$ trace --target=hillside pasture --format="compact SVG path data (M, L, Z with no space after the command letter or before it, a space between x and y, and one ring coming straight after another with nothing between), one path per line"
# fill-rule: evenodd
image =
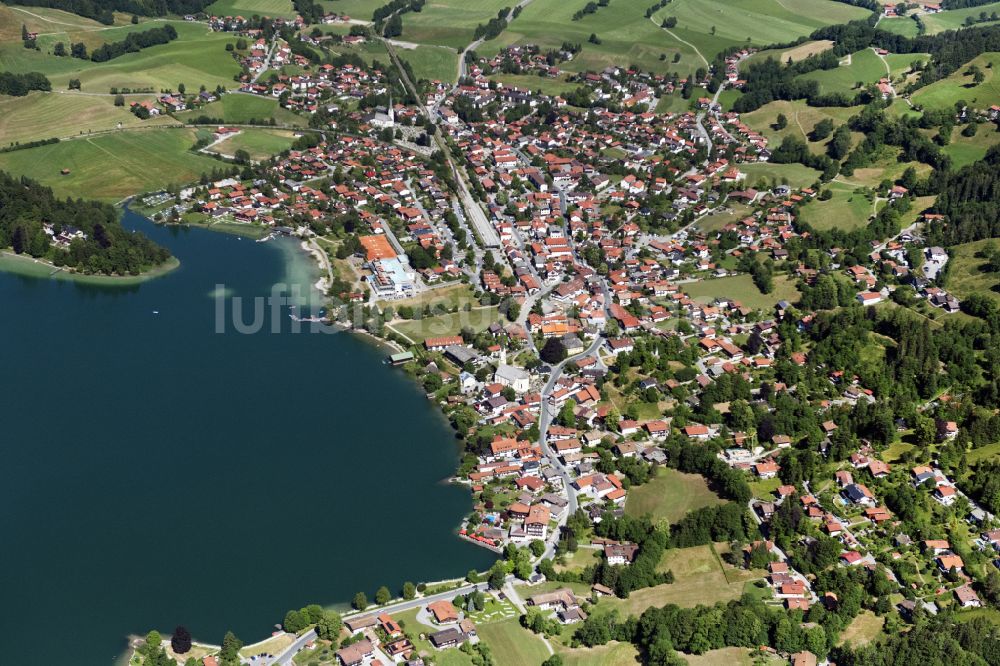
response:
M774 101L755 111L741 115L741 119L748 125L768 138L770 145L777 147L786 136L793 136L808 142L811 152L820 153L825 151L828 139L818 142L810 141L809 136L819 122L826 119L831 120L835 126L843 125L853 116L860 112L862 106L846 107L810 107L803 99L794 101ZM787 125L782 129L776 129L774 125L778 114L783 114L787 119ZM864 139L862 133L852 133L852 146Z
M408 12L402 15L403 31L399 39L412 42L445 46L461 49L473 41L476 27L480 24L485 24L502 10L515 4L507 0L429 0L420 12Z
M572 20L573 14L585 4L555 0L533 0L500 36L483 44L476 53L490 57L506 46L517 44L536 44L543 50L559 49L564 41L581 44L582 50L572 60L558 64L560 69L573 72L598 71L612 65L622 66L632 64L655 73L677 72L683 76L705 65L691 47L678 41L660 27L658 23L645 17L646 4L637 2L622 2L603 8L577 21ZM587 42L590 34L597 34L602 43L598 45ZM678 53L682 56L680 62L672 63L673 56Z
M906 16L904 17L898 17L884 18L878 23L878 28L885 31L911 38L916 37L919 33L919 26L912 16Z
M847 231L867 225L869 218L874 212L874 204L851 186L838 182L830 182L823 189L829 189L833 196L829 200L821 201L817 197L800 208L800 218L817 230L824 230L836 228Z
M963 99L972 109L988 109L991 105L1000 104L1000 77L997 77L997 69L1000 65L1000 53L993 52L980 55L945 78L917 90L911 97L912 103L927 108L938 108L953 107L956 102ZM971 74L966 74L972 64L978 66L985 77L983 83L975 85Z
M987 260L975 255L991 244L995 247L1000 246L1000 242L996 239L987 239L979 241L957 245L952 248L953 255L946 285L947 289L957 297L963 299L975 293L985 295L1000 302L1000 273L988 271Z
M265 17L292 18L296 15L291 0L217 0L205 9L206 13L219 16L242 16L248 18L255 15Z
M66 89L71 78L80 79L83 92L109 92L111 87L128 88L176 89L179 83L184 83L190 90L196 90L201 84L213 89L217 85L232 86L234 76L240 72L240 66L225 49L225 44L236 41L234 35L208 32L204 25L180 21L171 23L178 32L178 39L166 44L154 46L101 63L67 57L58 58L45 52L31 51L10 42L0 45L0 69L16 72L38 71L49 77L54 88Z
M21 41L21 25L25 26L30 32L35 32L41 35L52 32L63 31L69 28L79 29L100 30L108 27L94 20L64 11L42 7L23 7L0 5L0 41Z
M1000 143L1000 130L992 123L983 123L978 128L977 134L972 137L965 137L957 127L953 132L951 142L943 148L944 152L953 159L953 167L960 168L982 159L990 148Z
M739 165L740 170L747 174L746 184L754 188L762 182L767 186L772 182L776 184L786 183L795 188L807 187L818 180L820 172L800 164L775 164L758 162Z
M0 154L0 169L32 178L52 187L58 196L83 197L115 202L134 194L161 189L170 184L187 184L218 167L220 163L209 157L188 151L195 141L195 131L183 128L171 129L152 128L119 132L95 137L81 138L41 147ZM70 169L69 175L61 175L61 169Z
M945 11L935 14L926 14L921 17L926 29L926 33L931 35L948 30L960 29L964 27L964 23L967 17L979 18L981 12L985 12L988 16L995 12L1000 13L1000 1L989 4ZM980 23L979 26L990 25L987 23Z
M855 90L858 82L865 84L875 83L881 78L887 75L885 64L872 49L865 49L851 54L850 64L845 64L846 60L837 68L829 70L818 70L801 75L797 78L804 80L813 80L818 82L822 93L832 93L839 92L848 94Z
M669 16L677 17L677 27L673 31L695 44L710 61L721 48L749 43L759 45L766 45L785 42L808 35L816 29L827 25L838 24L865 17L870 13L865 10L829 0L797 0L793 9L778 0L674 0L654 16L658 22Z
M0 146L56 137L65 138L87 133L113 130L122 127L140 126L143 122L124 107L115 107L113 96L87 96L70 93L54 93L33 92L23 97L0 96ZM165 117L160 122L173 123L177 122Z

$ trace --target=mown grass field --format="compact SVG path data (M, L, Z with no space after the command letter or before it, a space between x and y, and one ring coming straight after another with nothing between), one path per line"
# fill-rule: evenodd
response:
M919 27L916 21L912 17L903 17L883 18L878 25L879 29L889 32L907 37L916 37L919 33Z
M169 184L186 184L199 178L201 174L219 166L214 159L188 152L195 141L195 131L187 129L150 129L127 131L59 143L0 155L0 169L30 177L52 187L59 196L83 197L111 201L117 201L134 194L162 188ZM63 168L72 171L68 176L59 175Z
M70 78L79 78L84 92L108 93L111 87L130 88L176 89L181 82L190 90L196 90L201 84L214 89L216 85L233 86L233 76L241 72L238 64L224 48L227 43L235 41L235 36L208 32L204 25L180 21L171 23L177 30L179 38L167 44L155 46L102 63L68 57L58 58L46 53L24 49L19 42L7 42L0 44L0 69L16 72L40 71L50 78L54 89L66 89Z
M248 18L255 15L262 16L286 18L292 18L296 15L291 0L218 0L205 8L205 13L221 16L243 16Z
M628 515L637 516L649 515L655 523L662 519L674 524L690 511L698 508L724 503L710 488L703 476L696 474L686 474L670 468L660 468L654 478L645 484L631 489L626 500L625 510Z
M994 246L1000 247L1000 240L992 239L957 245L952 248L954 254L948 275L946 288L961 300L974 293L986 295L1000 301L1000 274L984 270L987 260L974 256L992 242Z
M582 50L573 60L559 64L560 69L576 72L591 70L599 71L610 65L622 66L635 63L646 70L659 73L676 72L685 75L704 65L691 48L675 40L656 23L645 17L646 4L634 0L615 3L577 21L572 20L573 14L585 4L558 0L533 0L498 38L485 43L476 51L482 55L493 55L503 47L514 44L536 44L544 50L559 48L564 41L581 44ZM599 45L588 43L588 37L596 33L603 43ZM682 59L677 63L671 62L675 53L680 53ZM665 60L660 60L661 54L665 55Z
M422 45L414 49L396 49L397 54L400 58L409 62L413 69L414 75L419 79L426 79L430 81L454 82L457 76L458 60L458 53L448 48Z
M295 139L292 132L284 130L272 130L251 128L243 130L238 134L214 146L212 151L225 155L233 155L239 150L245 150L253 160L265 160L290 148Z
M237 124L263 120L274 119L276 123L284 125L303 126L307 124L307 119L281 107L276 99L254 95L233 93L224 95L218 100L202 107L177 114L178 119L186 120L203 116L222 119L224 122Z
M70 93L48 93L35 92L23 97L0 96L0 145L5 146L15 142L24 142L55 137L64 138L94 132L116 129L120 123L122 127L140 126L144 123L124 107L115 107L113 96L87 96ZM155 122L174 123L170 118L165 117Z
M677 17L677 27L671 31L693 44L710 60L723 48L748 43L763 45L786 42L809 34L819 27L864 18L868 11L828 0L797 0L792 8L778 0L674 0L654 16L658 22L669 16Z
M885 63L870 49L865 49L852 54L850 66L843 64L835 69L829 70L817 70L800 76L799 79L818 81L822 93L831 93L836 92L849 93L855 89L858 82L868 84L876 82L887 75Z
M783 275L774 276L774 288L770 294L762 294L747 273L734 276L709 279L683 285L683 291L698 302L707 303L718 297L724 296L739 301L743 306L758 309L771 309L779 300L797 301L799 297L794 281Z
M963 28L966 17L978 18L981 12L991 15L994 11L1000 13L1000 1L984 5L946 11L936 14L922 15L927 34L935 34L943 31ZM976 25L989 25L984 23Z
M473 41L476 25L485 24L491 19L495 18L500 10L515 4L507 0L429 0L420 12L409 12L403 15L403 31L398 39L417 43L441 45L461 49Z
M1000 103L1000 79L997 75L997 69L1000 65L1000 53L986 53L979 56L947 77L918 90L910 97L913 104L929 108L953 107L958 100L964 100L972 109L988 109L991 105ZM974 85L972 75L966 75L970 65L977 65L985 76L983 83L978 86Z
M490 646L493 657L498 664L539 664L549 657L549 653L541 639L534 634L521 627L517 618L477 626L477 632L481 640Z

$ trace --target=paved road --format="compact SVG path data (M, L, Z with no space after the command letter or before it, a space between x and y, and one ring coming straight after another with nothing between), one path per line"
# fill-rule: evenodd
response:
M487 220L484 212L472 196L464 180L455 165L449 148L440 132L435 132L433 139L445 157L451 169L459 191L460 200L468 218L476 229L482 244L486 247L500 247L499 236ZM395 49L389 40L382 39L391 58L396 64L401 76L401 81L413 96L425 117L432 123L437 124L439 120L437 114L432 112L425 104L415 85L411 82L396 53Z
M485 39L481 38L471 43L463 50L459 52L457 77L456 82L452 89L454 91L458 87L460 80L467 75L466 60L466 54L477 49L484 43ZM533 0L521 0L516 7L523 8L529 4ZM513 10L508 15L508 21L514 20L512 19Z
M370 611L351 614L344 617L355 619L385 613L395 613L425 606L430 603L441 600L452 600L456 596L469 593L476 590L484 591L489 588L487 583L466 584L460 587L436 594L390 604ZM292 645L270 662L260 664L260 666L288 666L296 654L309 642L317 638L315 631L310 630L297 639ZM508 583L514 580L513 576L507 576Z

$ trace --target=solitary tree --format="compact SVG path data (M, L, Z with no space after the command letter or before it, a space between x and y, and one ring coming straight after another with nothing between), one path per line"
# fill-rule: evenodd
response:
M391 600L391 594L389 590L386 586L381 586L376 592L375 600L378 605L383 605L387 603Z
M192 637L188 629L183 626L177 626L174 631L171 637L171 649L177 654L184 654L191 650L192 644Z
M416 587L412 582L408 581L403 584L402 591L403 599L410 600L414 598L416 593Z
M367 597L364 592L358 592L354 597L352 601L352 605L355 609L359 610L363 610L369 605Z
M566 358L567 353L565 348L558 338L549 338L543 347L540 352L540 356L545 363L557 364Z

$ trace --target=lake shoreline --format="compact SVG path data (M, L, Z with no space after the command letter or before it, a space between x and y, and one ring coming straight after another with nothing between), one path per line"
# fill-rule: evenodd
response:
M21 254L16 254L6 249L0 251L0 271L11 274L29 277L53 279L97 286L131 286L164 276L180 267L181 263L177 258L172 256L162 264L136 275L107 275L80 273L65 267L57 266L51 262Z

